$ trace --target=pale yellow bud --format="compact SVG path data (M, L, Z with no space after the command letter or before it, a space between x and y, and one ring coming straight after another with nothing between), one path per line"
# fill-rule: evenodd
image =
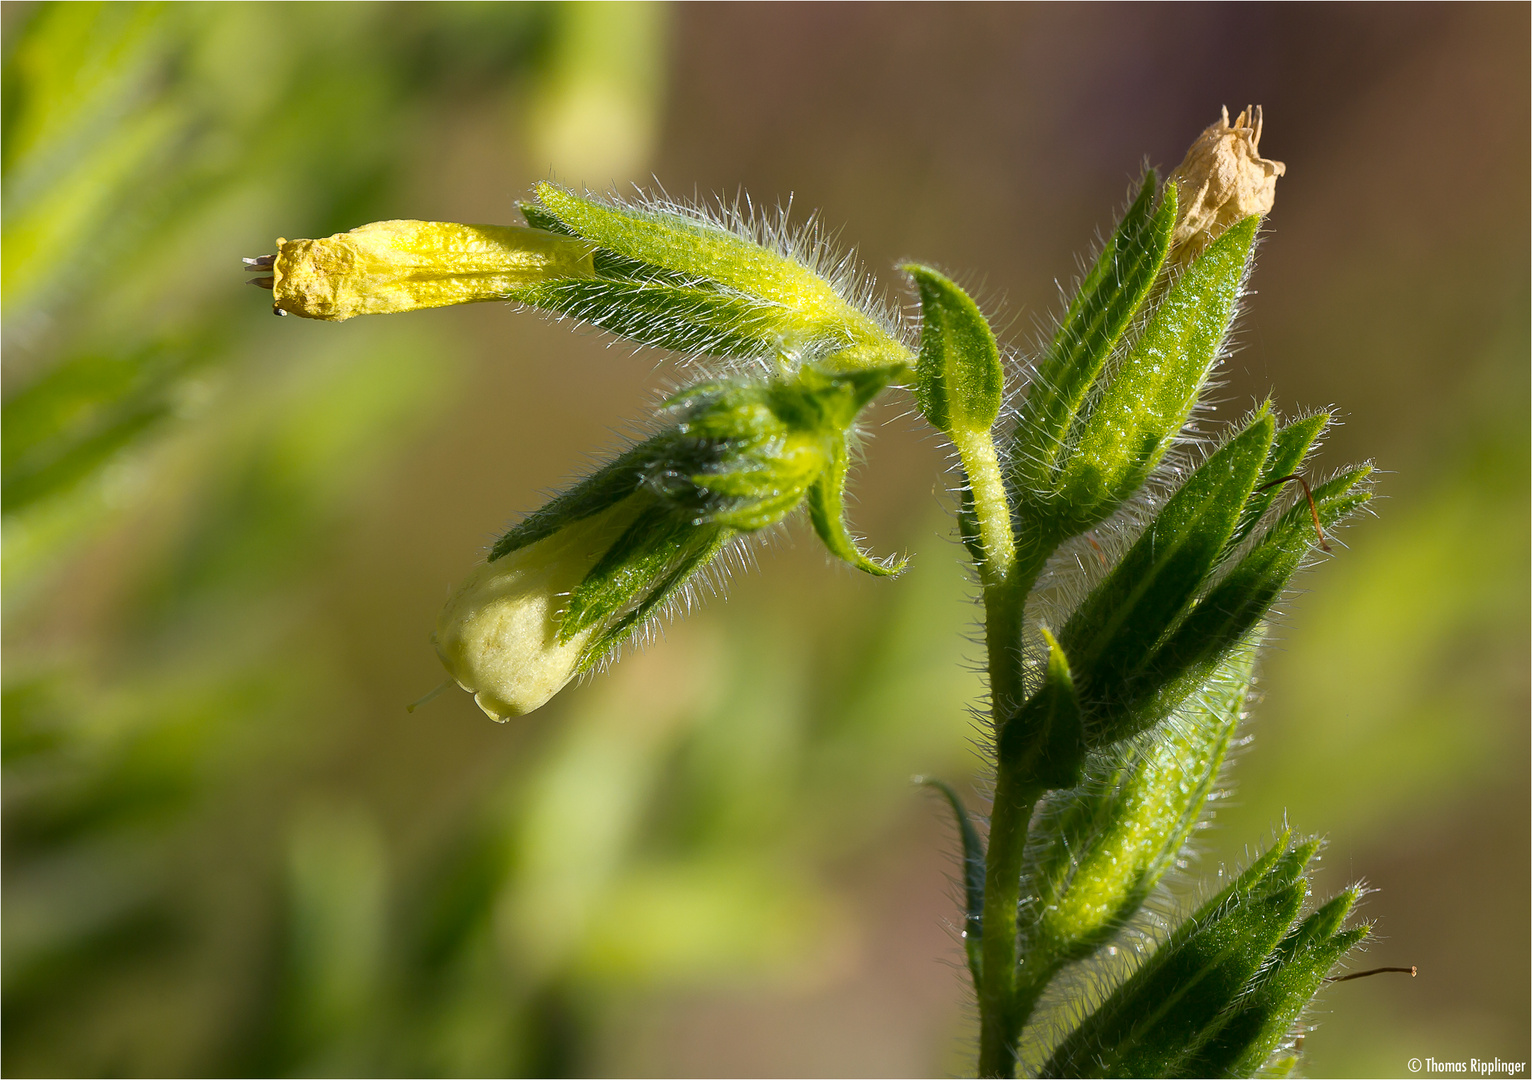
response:
M502 721L531 712L547 702L577 674L591 638L602 630L600 625L589 626L562 643L558 639L559 608L597 562L632 516L632 508L620 503L609 510L571 524L541 540L480 565L459 588L441 613L432 641L450 675L493 720Z
M278 251L271 263L275 311L337 322L356 315L389 313L512 297L517 289L551 280L593 277L592 243L533 228L395 220L376 222L323 239L278 240Z
M1258 146L1262 131L1262 112L1260 106L1247 106L1231 126L1226 106L1220 119L1201 134L1170 178L1177 184L1178 218L1172 236L1171 260L1178 262L1188 262L1234 224L1252 215L1269 213L1274 203L1276 179L1285 173L1284 163L1259 157Z

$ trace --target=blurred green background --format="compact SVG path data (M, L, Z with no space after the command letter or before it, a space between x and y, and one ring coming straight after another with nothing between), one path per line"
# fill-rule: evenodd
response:
M1324 465L1375 456L1385 497L1286 607L1245 751L1193 874L1237 858L1281 818L1331 837L1322 889L1364 878L1378 935L1363 962L1420 965L1418 980L1384 977L1331 988L1306 1043L1313 1075L1400 1075L1408 1058L1528 1058L1528 8L1524 5L416 5L5 4L3 28L4 1070L7 1075L932 1075L967 1069L972 1023L951 926L955 843L938 807L908 784L914 771L973 780L974 616L946 516L944 451L897 400L876 416L852 514L878 551L912 550L913 570L893 584L833 566L802 529L647 649L525 719L498 727L457 692L405 713L442 675L426 636L449 590L503 525L581 470L685 370L495 304L330 325L271 317L266 295L244 286L237 258L386 217L513 223L515 200L544 176L601 190L634 182L821 211L891 288L895 260L916 256L958 273L1023 349L1034 346L1092 239L1108 228L1144 158L1169 168L1222 105L1265 104L1265 152L1289 165L1219 400L1231 416L1271 388L1283 409L1336 404L1345 416Z

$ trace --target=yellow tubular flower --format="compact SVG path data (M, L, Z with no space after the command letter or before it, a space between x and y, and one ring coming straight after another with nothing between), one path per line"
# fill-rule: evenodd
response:
M390 313L490 300L506 300L515 289L554 280L594 277L593 245L587 241L526 227L392 220L376 222L322 239L278 240L278 253L268 260L247 260L252 266L270 267L275 312L329 321L341 321L357 315Z

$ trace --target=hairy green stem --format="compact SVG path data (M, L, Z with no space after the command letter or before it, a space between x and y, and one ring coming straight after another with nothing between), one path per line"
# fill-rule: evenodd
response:
M980 1076L1009 1078L1014 1072L1021 1017L1016 990L1017 960L1017 920L1022 859L1032 812L1043 791L1025 762L999 760L989 832L982 925L983 934L981 976L977 989L981 1016ZM1010 508L993 442L988 431L956 431L952 433L970 485L973 511L984 559L979 568L984 590L986 638L992 717L998 748L999 734L1021 704L1024 688L1022 637L1025 601L1040 568L1032 558L1018 566Z
M1015 716L1023 695L1022 631L1026 599L1040 569L1029 561L1024 565L1012 564L1007 581L986 593L986 630L997 763L997 771L987 846L983 919L982 980L978 991L981 1019L979 1074L985 1077L1013 1077L1020 1031L1032 1003L1018 1000L1018 910L1022 861L1032 812L1046 788L1036 780L1031 758L1008 760L1001 737L1004 726Z
M970 485L974 513L985 558L979 569L986 591L986 607L989 607L989 591L1007 586L1015 565L1016 551L1009 506L995 446L989 431L966 431L959 429L950 432Z
M981 1018L979 1073L980 1077L1013 1077L1021 1022L1016 991L1017 959L1017 918L1022 860L1030 817L1044 788L1020 779L1019 771L1002 767L998 776L991 817L987 855L983 920L983 979L978 994Z

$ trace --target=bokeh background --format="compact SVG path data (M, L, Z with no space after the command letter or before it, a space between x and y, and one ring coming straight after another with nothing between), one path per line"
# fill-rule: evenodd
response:
M456 691L406 713L442 676L426 636L448 591L503 525L584 468L686 370L496 304L331 325L271 317L266 295L244 285L237 258L389 216L505 223L536 179L734 197L819 211L893 291L901 257L944 265L975 290L1014 344L1029 350L1146 160L1169 168L1222 104L1266 106L1265 153L1289 164L1220 399L1230 416L1270 390L1284 409L1335 404L1344 416L1323 464L1376 458L1383 499L1288 605L1245 751L1182 892L1281 820L1331 836L1321 889L1364 878L1378 935L1364 961L1421 970L1331 987L1305 1044L1313 1075L1401 1075L1407 1059L1528 1058L1528 460L1529 8L1509 5L231 5L5 4L3 25L4 1069L7 1075L947 1075L968 1069L973 1026L952 931L954 840L939 807L908 783L916 771L972 783L973 610L951 535L944 451L895 400L872 423L853 518L878 551L910 550L914 568L893 584L833 566L803 528L651 647L522 721L495 726Z

